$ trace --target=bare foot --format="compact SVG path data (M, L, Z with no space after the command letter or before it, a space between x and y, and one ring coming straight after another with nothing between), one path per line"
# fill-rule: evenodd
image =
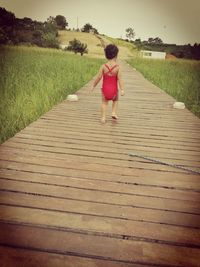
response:
M112 118L116 120L118 119L118 116L116 114L112 114Z
M105 124L106 120L103 116L100 121L101 121L102 124Z

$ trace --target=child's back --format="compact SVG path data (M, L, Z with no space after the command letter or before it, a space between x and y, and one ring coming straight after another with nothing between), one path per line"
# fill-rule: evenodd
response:
M102 93L106 100L116 100L118 95L118 75L119 67L117 64L111 65L110 66L108 62L107 64L103 65L103 78Z

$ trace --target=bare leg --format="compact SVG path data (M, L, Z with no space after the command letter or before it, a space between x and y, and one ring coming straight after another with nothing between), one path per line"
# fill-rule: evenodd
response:
M116 112L117 114L118 101L113 101L112 106L112 117L115 117L117 119L118 118Z
M101 122L104 123L105 123L106 119L106 111L108 103L108 101L102 98L101 113Z

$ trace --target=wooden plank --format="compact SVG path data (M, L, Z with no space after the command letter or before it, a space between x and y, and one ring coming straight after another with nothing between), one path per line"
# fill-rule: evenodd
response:
M157 154L156 149L158 150L160 148L156 148L152 154L151 147L141 147L133 149L125 150L127 149L113 149L113 153L111 150L106 152L106 149L98 148L92 145L92 143L90 147L78 143L74 145L70 144L69 146L63 144L63 146L58 146L58 143L49 142L39 141L36 140L31 142L32 141L23 140L19 142L16 140L9 140L6 145L6 147L21 148L32 150L39 150L48 152L49 151L53 151L56 153L71 154L74 152L78 151L80 155L86 155L96 157L102 157L115 160L127 161L130 160L129 153L134 152L151 157L155 157L165 161L172 161L175 163L179 163L185 165L200 167L200 162L198 156L199 155L195 155L195 151L188 151L187 153L183 153L181 157L178 156L181 151L176 151L171 154L168 148L169 152L161 151ZM159 154L161 155L159 158Z
M95 216L82 214L78 214L66 212L67 213L61 212L24 207L16 207L5 205L1 205L0 216L0 221L21 223L39 225L43 225L48 227L52 227L57 229L61 228L79 233L84 232L110 237L120 238L124 238L132 240L141 240L155 242L159 242L165 244L177 245L200 248L200 229L188 228L181 226L176 226L153 223L133 221L116 218L112 218Z
M67 149L71 149L78 150L80 149L86 151L86 152L91 151L97 152L106 153L108 157L120 158L122 160L127 159L127 155L134 150L129 147L131 146L127 147L123 145L113 146L111 151L111 146L99 146L98 147L99 143L93 143L89 141L77 140L69 140L66 142L60 142L60 140L48 140L48 138L34 137L34 141L29 138L22 138L15 137L15 139L9 140L6 145L9 146L16 143L25 144L44 146L46 147L55 148L55 152L58 150L67 153ZM191 166L198 166L200 169L200 158L195 155L191 153L190 155L184 154L185 151L180 150L176 149L173 153L160 151L162 152L152 151L149 149L152 147L145 147L145 153L140 147L144 148L144 144L140 146L135 145L134 151L141 154L147 153L149 157L159 158L161 160L168 161L172 161L177 164L178 163ZM159 147L154 147L157 148L159 151ZM184 153L180 155L180 152ZM147 151L148 148L148 152Z
M124 118L122 117L120 120L117 128L122 130L123 133L126 130L130 132L131 130L136 129L140 126L147 130L153 130L153 126L158 128L158 132L160 131L167 130L170 134L175 131L181 134L188 133L191 131L192 135L199 137L197 135L200 125L200 124L195 121L191 122L186 129L184 128L185 122L184 123L180 121L176 124L175 122L171 122L167 116L168 115L163 115L162 121L159 125L159 121L152 122L152 121L143 126L142 122L146 119L146 120L151 116L146 114L142 118L138 116L142 111L145 112L145 109L141 109L141 110L137 108L137 112L135 112L136 117L134 119L137 124L133 123L133 120L130 121L131 116L130 114ZM59 127L71 124L72 126L77 125L77 121L74 119L73 114L68 113L66 107L65 110L54 111L48 114L42 116L40 121L35 122L33 125L41 125L42 122L48 124L53 121L57 124L62 121L62 126L61 123ZM94 115L88 110L83 112L77 108L74 113L80 116L83 121L88 123L89 129L92 124L94 119ZM158 109L156 114L153 110L148 109L148 112L152 115L158 116ZM169 128L165 123L165 122L169 121ZM69 118L66 122L66 117ZM98 113L94 114L98 116ZM128 121L131 123L128 125ZM99 124L99 128L102 129Z
M103 192L113 192L131 195L135 195L148 196L181 200L189 200L193 201L200 202L200 192L194 192L190 190L183 190L163 188L158 187L137 185L131 184L121 183L117 183L114 181L107 181L106 184L104 180L86 179L81 179L75 176L63 177L54 175L52 178L52 175L21 172L16 173L15 171L8 170L4 173L0 171L0 178L7 180L18 181L43 184L54 185L68 187L83 189L88 189L95 190Z
M52 126L49 124L54 123L57 127L57 129L64 129L65 126L69 126L72 127L72 126L77 129L83 128L86 132L87 131L95 133L96 132L92 126L96 123L100 133L104 132L101 124L96 122L99 120L96 118L92 120L90 119L91 120L82 119L85 124L83 123L83 126L80 125L77 120L64 120L64 117L59 124L59 120L55 118L53 119L43 119L39 122L35 123L38 126L44 127L48 127ZM195 131L197 132L191 133L183 130L180 132L176 129L177 130L173 130L159 129L161 128L152 124L150 128L144 127L145 133L145 135L150 135L163 136L171 138L173 137L178 138L185 140L187 139L192 140L198 142L200 138L199 137L198 130ZM122 123L119 118L119 122L115 123L115 128L121 130L122 134L125 133L131 136L131 132L140 133L141 127L138 126L130 127L127 126L128 121L127 120L126 127L124 125L123 130L122 130L120 126L121 124L123 127L123 123ZM109 130L111 126L110 125L106 125L104 129L108 129ZM146 118L143 120L146 121ZM78 113L77 116L79 115ZM118 133L113 133L116 134Z
M199 152L194 150L181 150L170 148L160 148L160 151L158 145L156 146L147 146L149 145L143 146L139 145L138 147L137 143L134 148L129 147L128 151L125 147L118 148L118 152L116 153L115 154L115 149L113 146L113 153L110 152L112 151L106 151L106 148L104 148L104 153L107 152L107 155L111 154L111 156L116 157L118 153L119 154L120 154L122 158L122 160L124 155L128 155L128 152L136 150L136 151L140 151L141 154L147 153L147 154L151 155L152 152L156 152L159 151L157 157L165 158L165 154L168 158L170 158L181 161L181 158L186 160L191 161L199 162ZM4 144L4 147L7 147L20 145L20 139L15 138L17 139L11 139ZM37 145L37 144L45 146L45 142L35 140L35 141L30 144L34 145L33 144ZM91 145L91 152L95 149L96 151L100 152L102 151L99 151L100 148ZM25 146L26 143L29 144L28 140L26 139L22 142ZM84 149L85 148L81 149L81 141L77 141L77 146L80 142L80 151ZM64 144L63 147L67 149L67 145ZM46 140L47 144L46 146L48 150L48 141ZM86 145L85 150L88 150L88 147ZM182 153L182 157L181 155L179 160L179 154ZM53 143L49 146L53 147Z
M144 267L144 265L127 263L123 263L119 261L114 260L110 260L101 258L101 259L90 257L84 257L81 255L72 256L67 254L67 252L61 252L55 251L54 253L50 252L42 251L37 248L25 248L27 249L17 247L17 248L6 246L0 246L0 263L1 267L42 267L83 267L95 267L99 266L112 267ZM145 264L145 267L153 267L151 266Z
M67 137L65 133L70 130L74 135L68 136L69 139L80 138L86 141L91 139L91 141L99 141L103 137L105 141L108 145L112 143L113 138L109 135L106 135L105 132L97 131L99 132L90 132L88 129L87 132L81 132L77 131L77 128L70 125L67 125L65 129L59 129L51 127L51 123L35 126L30 124L30 128L26 128L15 136L22 137L25 135L31 135L29 134L38 135L42 135L46 134L48 138L48 136L57 137L61 137L67 141ZM163 135L156 138L156 136L147 135L145 132L140 134L137 132L132 131L132 135L130 129L125 129L123 134L119 135L119 131L123 131L124 127L122 129L118 129L115 134L116 142L113 142L113 144L118 144L117 141L120 142L119 136L122 140L121 139L122 144L126 145L134 143L138 143L143 142L148 145L161 145L167 148L166 144L170 145L174 145L174 149L186 149L179 145L184 144L185 140L179 139L174 137L173 139ZM185 144L187 150L195 148L194 143L196 144L199 149L200 145L196 142L192 140L188 140ZM114 127L120 123L114 122L111 125ZM48 132L44 133L45 129L49 129L49 134ZM160 139L160 143L158 143L159 137ZM38 129L38 131L35 130Z
M158 145L157 141L153 139L141 140L141 137L134 138L134 135L130 141L125 140L127 141L120 140L122 141L111 142L111 138L104 139L104 143L102 145L100 137L99 139L93 136L88 136L88 134L83 135L72 131L73 135L71 136L67 136L63 134L59 135L60 134L55 134L50 131L48 134L38 129L38 131L28 131L17 134L15 140L25 139L53 141L55 142L68 144L69 143L76 143L81 141L82 144L88 145L92 144L97 146L101 143L102 147L111 148L121 148L129 150L133 149L129 146L132 145L140 146L145 145L157 147ZM180 143L170 142L164 141L166 142L161 142L161 139L159 145L161 147L167 148L167 147L176 149L177 150L183 150L183 148L184 142ZM194 151L199 151L200 145L193 144L191 143L186 143L184 149Z
M1 167L0 171L4 176L7 171L7 169L17 171L24 171L30 173L55 175L56 176L72 177L88 179L105 181L112 181L118 183L123 183L132 185L140 185L156 187L161 187L171 189L178 189L187 190L200 191L199 177L198 175L188 174L173 173L173 180L170 173L153 171L149 172L150 171L144 169L138 170L134 169L133 173L108 172L104 172L103 168L100 170L92 169L90 164L84 167L83 168L81 162L78 169L74 168L73 163L69 166L63 166L63 167L48 165L50 164L43 164L27 163L23 161L17 161L13 159L12 161L1 160L0 163Z
M80 164L76 162L89 163L91 167L93 165L97 169L103 169L99 166L104 165L104 172L108 171L117 173L117 170L124 171L125 175L126 173L133 174L133 170L137 169L141 169L171 172L184 173L188 173L187 171L177 168L165 165L155 163L148 160L142 159L140 160L136 157L131 157L128 155L126 156L127 160L123 160L112 158L107 158L107 155L105 153L95 152L90 151L90 153L85 152L80 150L76 151L72 149L67 152L63 151L51 151L51 148L38 146L33 146L24 144L23 147L17 144L13 144L9 147L3 147L1 150L0 159L5 160L11 160L10 154L14 157L14 161L22 160L22 151L24 156L24 162L31 163L29 162L35 163L49 161L47 162L58 161L60 166L64 161L69 163L69 161L73 162L73 167L79 169ZM195 167L190 168L198 171L199 169Z
M33 184L25 182L5 180L2 180L0 186L1 189L5 191L24 192L35 194L40 194L46 196L51 196L59 198L78 199L76 200L88 201L113 204L118 205L130 206L155 209L172 211L176 211L195 214L200 214L199 205L199 200L195 201L167 199L155 197L144 196L123 194L115 192L110 192L94 190L83 189L70 187L59 186L55 186L46 184Z
M154 133L154 137L146 133L146 131L145 131L141 133L140 130L142 126L143 121L138 119L139 120L135 122L134 129L130 129L132 128L125 126L128 124L120 125L123 123L117 122L116 122L110 125L109 124L105 126L107 130L108 130L115 125L115 128L119 130L117 131L114 132L115 136L119 136L129 138L139 135L137 136L143 136L143 138L153 139L154 140L158 135L161 139L168 139L172 141L174 140L179 142L186 139L183 138L185 137L177 136L169 136L164 133L166 132L161 132L163 133L159 135L156 133ZM51 123L53 122L49 120L41 120L45 123L42 123L37 121L31 124L30 125L29 129L32 129L34 132L34 129L38 128L39 129L52 128L51 131L58 131L57 129L52 127ZM97 125L99 131L98 132L91 128L92 129L84 129L89 133L105 135L105 139L106 137L106 136L102 128L102 126L97 123L96 117L94 121L94 116L98 116L98 114L94 114L88 122L91 121ZM59 128L63 130L61 131L64 132L70 129L72 130L70 131L76 130L80 128L80 125L76 123L76 125L69 123L65 120L66 125L62 125L64 126L68 126L64 128L64 127L61 126L61 122ZM187 141L191 142L194 140L191 138ZM152 127L156 128L157 127L153 124L152 123ZM121 132L121 135L119 135L119 131ZM136 128L137 124L138 125L139 127ZM25 128L23 132L27 130ZM147 119L145 118L144 122ZM78 131L75 132L78 134ZM110 137L108 136L107 136L108 139ZM130 117L129 120L131 119Z
M144 264L156 266L172 266L180 267L187 266L200 266L199 263L200 257L197 249L177 246L171 246L147 242L111 238L87 235L74 233L66 231L45 228L39 227L14 225L10 224L5 225L1 223L0 232L0 242L7 246L12 245L16 247L48 252L63 255L69 255L92 259L112 260L112 261L126 264L131 263Z
M28 193L20 193L5 191L1 191L0 196L0 204L4 204L16 206L23 206L36 208L41 209L45 209L64 212L71 212L75 213L82 214L94 215L103 217L118 218L129 220L132 220L165 224L185 226L187 227L200 228L200 215L188 214L175 211L176 212L168 211L156 210L148 208L129 207L127 206L116 205L87 201L83 201L71 199L54 198L45 196Z

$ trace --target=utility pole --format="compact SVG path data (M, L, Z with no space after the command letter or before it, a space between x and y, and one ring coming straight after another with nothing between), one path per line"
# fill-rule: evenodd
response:
M78 15L77 18L77 31L79 29L78 20Z

